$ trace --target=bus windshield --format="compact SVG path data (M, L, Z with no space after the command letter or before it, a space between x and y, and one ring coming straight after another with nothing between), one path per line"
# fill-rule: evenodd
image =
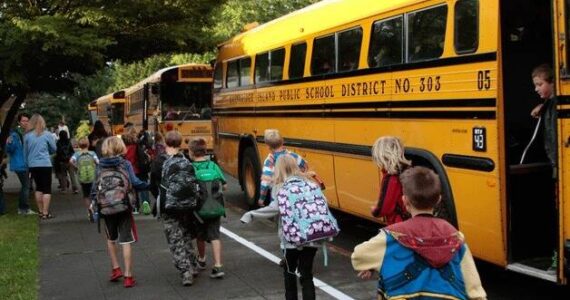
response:
M211 83L164 83L161 90L162 94L161 101L162 99L162 116L163 120L203 120L211 118L211 110L210 106L211 94Z

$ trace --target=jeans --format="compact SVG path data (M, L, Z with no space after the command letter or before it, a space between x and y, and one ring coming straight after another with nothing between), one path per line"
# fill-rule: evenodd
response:
M28 203L30 190L30 184L29 175L28 171L20 171L16 172L18 178L21 184L21 187L19 195L18 209L23 212L27 211L31 208L30 207Z
M0 188L0 215L4 214L5 212L5 201L3 192Z
M285 300L298 300L297 291L297 277L295 272L298 268L300 275L300 281L302 288L302 292L303 300L315 300L315 290L312 271L313 267L313 263L317 248L311 247L304 247L300 250L296 249L286 249L285 252L286 265L284 267L285 291Z

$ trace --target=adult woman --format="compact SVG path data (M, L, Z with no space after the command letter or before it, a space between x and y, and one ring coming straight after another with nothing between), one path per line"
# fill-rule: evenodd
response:
M52 163L50 157L56 150L56 145L53 137L50 132L46 130L46 123L42 116L38 114L34 114L31 118L29 124L29 129L24 138L24 153L30 173L36 185L35 197L37 204L40 218L45 219L54 218L49 209L51 199L52 171Z
M95 151L98 157L102 157L101 148L102 143L104 139L108 137L108 134L103 124L100 120L97 120L94 124L92 132L88 135L89 145L89 146L88 150L93 151Z

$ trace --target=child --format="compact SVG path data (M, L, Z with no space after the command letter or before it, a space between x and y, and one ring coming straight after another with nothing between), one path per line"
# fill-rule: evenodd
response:
M285 261L281 263L284 269L285 299L297 299L297 280L296 269L300 274L300 280L302 287L303 300L315 299L315 289L313 281L313 262L318 247L320 246L318 242L313 242L299 246L286 240L283 231L283 225L280 219L278 233L280 240L280 246L285 256ZM300 181L307 186L310 186L313 191L320 192L319 186L306 176L301 170L298 165L298 158L289 154L279 156L275 166L274 185L272 192L274 198L283 193L292 193L283 187L285 183L294 180ZM249 223L254 217L261 218L271 218L278 215L280 216L288 212L280 212L280 206L277 201L273 201L267 206L244 214L240 220L244 223Z
M210 277L213 278L223 278L224 274L222 266L221 251L222 247L220 237L221 216L207 219L202 217L203 223L198 223L198 230L197 243L199 255L198 260L198 267L201 269L206 269L205 242L211 242L214 260L214 265ZM211 191L206 192L213 193L220 191L216 197L222 197L221 200L223 203L223 194L220 193L227 188L227 183L221 170L215 162L209 160L206 154L207 146L206 142L202 137L191 141L189 145L189 150L195 170L210 169L215 173L211 181L217 181L222 186L213 186Z
M371 213L374 217L378 217L382 216L386 218L387 225L389 225L403 221L407 216L407 212L402 202L402 188L399 177L402 171L411 166L411 162L404 157L404 148L401 142L397 137L389 136L383 136L376 140L372 148L372 152L373 160L381 170L382 176L380 187L380 195L376 205L372 207Z
M374 272L378 272L378 299L407 299L409 295L451 299L486 299L486 294L482 287L471 253L464 240L464 236L445 220L433 217L434 206L441 200L441 186L438 176L430 169L423 167L412 167L403 172L400 177L403 188L403 202L413 217L409 220L388 226L381 230L379 234L368 241L356 246L352 255L352 265L362 279L370 279Z
M74 153L69 162L78 170L78 175L82 191L83 198L88 212L88 220L93 223L93 215L89 209L90 203L90 195L93 183L95 181L96 167L99 162L98 158L94 151L89 151L89 141L87 137L84 137L79 140L79 145L80 151Z
M176 211L166 210L166 204L168 195L168 188L172 185L181 182L179 178L173 178L176 176L189 176L193 177L194 171L190 163L180 151L180 146L182 142L181 134L177 131L170 131L165 135L166 145L166 154L170 157L164 162L163 167L157 209L160 213L167 242L171 251L175 267L179 270L183 286L189 286L193 284L193 277L197 272L195 248L192 241L196 235L196 230L195 219L192 213L188 211ZM195 197L198 195L186 195Z
M136 242L138 238L134 221L131 210L135 199L133 195L134 191L128 191L129 208L122 212L111 215L101 215L105 222L105 229L107 236L107 246L112 265L112 271L110 281L114 282L124 276L123 284L125 288L133 287L136 283L133 276L132 269L132 252L131 243ZM102 155L97 172L97 182L99 183L102 173L106 170L117 170L127 175L128 182L124 182L127 186L131 186L138 190L148 189L148 184L139 180L135 175L131 164L121 156L126 152L126 147L120 137L113 136L105 139L102 143ZM97 185L93 185L91 194L92 200L91 209L93 212L97 205L98 190L102 188ZM122 245L125 272L123 273L119 265L117 254L117 242Z
M295 158L298 166L302 172L306 172L308 170L308 166L304 159L297 154L286 149L283 145L284 141L277 129L266 129L264 135L264 141L269 148L270 152L264 162L262 172L260 184L260 194L258 202L258 206L264 206L271 202L270 196L270 191L272 187L272 181L275 163L281 154L288 154Z

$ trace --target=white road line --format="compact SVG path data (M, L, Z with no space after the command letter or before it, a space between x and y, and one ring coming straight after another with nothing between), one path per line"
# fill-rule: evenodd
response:
M262 248L247 240L223 227L221 227L220 230L225 235L252 250L276 264L280 263L280 258L276 256ZM345 294L322 281L314 277L313 279L315 286L319 288L336 299L345 300L354 300L353 298Z

